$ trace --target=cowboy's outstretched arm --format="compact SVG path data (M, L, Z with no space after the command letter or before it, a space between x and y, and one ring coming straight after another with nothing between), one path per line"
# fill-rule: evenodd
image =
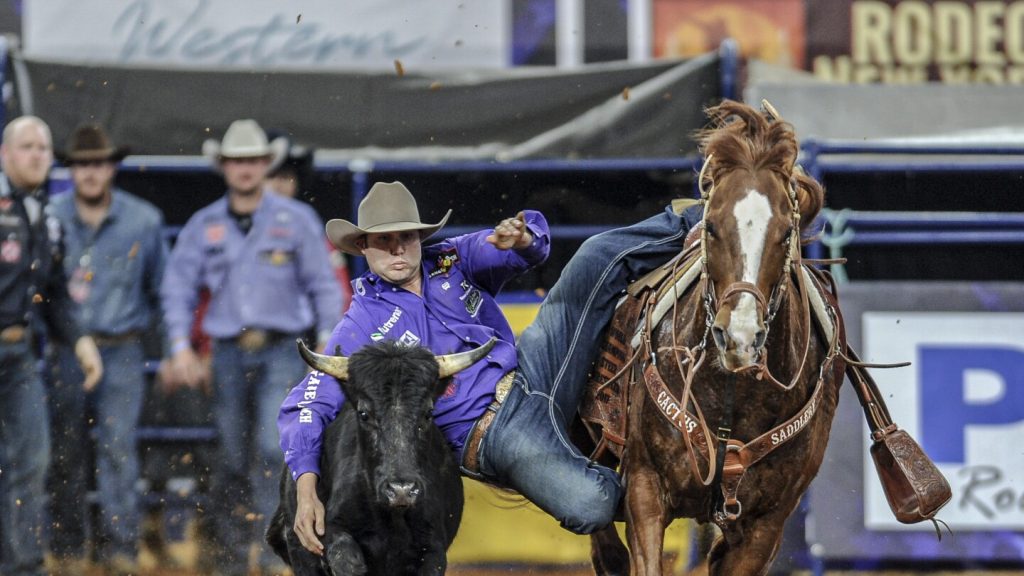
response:
M525 214L521 211L515 217L502 219L494 228L494 232L486 237L486 241L501 250L529 248L533 241L533 237L525 222Z

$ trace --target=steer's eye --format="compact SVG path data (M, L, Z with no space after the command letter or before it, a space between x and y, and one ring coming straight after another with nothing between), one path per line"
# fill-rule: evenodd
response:
M432 409L428 409L430 410L425 411L423 417L423 418L425 422L429 422L433 420L433 413Z
M368 413L366 410L359 410L357 414L361 422L368 422L370 419L369 411Z

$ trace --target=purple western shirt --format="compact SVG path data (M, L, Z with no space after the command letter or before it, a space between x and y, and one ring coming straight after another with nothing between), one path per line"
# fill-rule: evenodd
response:
M456 455L460 454L465 440L475 422L492 402L497 381L517 366L514 334L494 298L509 279L546 260L550 246L548 224L541 213L527 209L524 219L534 239L529 247L519 250L498 250L484 240L492 229L452 238L424 247L421 268L424 280L422 297L395 286L370 271L353 281L354 295L351 306L328 340L327 351L333 355L336 345L345 357L374 342L389 339L409 345L423 345L438 355L469 351L496 337L497 343L486 358L456 375L434 408L435 421ZM283 403L278 419L282 450L294 478L307 472L320 473L320 459L323 431L336 417L344 401L344 396L335 378L314 370L293 388Z

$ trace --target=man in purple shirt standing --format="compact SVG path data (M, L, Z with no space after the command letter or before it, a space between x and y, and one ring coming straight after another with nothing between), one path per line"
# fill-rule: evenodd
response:
M616 472L591 462L567 439L566 424L575 414L600 333L614 311L615 302L627 283L680 252L686 232L699 218L697 211L680 215L671 209L640 223L589 238L568 265L516 347L512 331L493 298L506 280L545 260L550 242L547 222L539 212L526 210L488 230L453 238L422 248L421 242L443 226L449 215L436 224L421 224L415 201L404 185L377 183L360 205L357 225L337 219L327 223L328 238L343 252L365 256L370 271L354 281L354 299L342 322L335 329L326 349L348 356L366 344L386 338L426 346L438 355L471 350L495 336L499 341L486 360L459 374L435 408L435 421L449 442L466 475L517 490L572 531L587 534L611 523L623 491ZM323 554L324 507L315 494L323 429L336 417L345 397L327 374L312 372L291 391L277 420L286 461L297 484L296 532L303 545L313 553Z
M264 132L254 120L239 120L231 124L220 143L208 140L203 149L223 174L228 188L226 196L194 214L183 228L168 261L161 289L166 329L171 349L172 370L186 385L199 386L202 376L200 361L190 347L189 335L200 290L206 287L212 296L201 327L212 339L213 407L219 438L216 466L212 471L214 497L212 503L217 569L224 574L246 574L249 549L263 531L274 509L281 458L273 422L289 385L301 377L305 369L293 346L296 339L315 327L321 349L340 315L341 297L321 234L321 220L307 204L266 191L266 173L284 155L283 141L269 143ZM260 559L263 568L279 568L279 560L266 549Z

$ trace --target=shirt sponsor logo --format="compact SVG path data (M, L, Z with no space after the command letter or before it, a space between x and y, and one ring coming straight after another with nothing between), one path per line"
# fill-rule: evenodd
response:
M463 295L459 299L463 301L466 310L469 315L474 318L477 316L482 300L482 296L480 291L466 281L462 281L461 286L465 291Z
M381 326L377 327L377 331L371 334L371 340L376 341L374 342L383 340L385 336L398 322L402 315L402 310L400 307L396 307L388 320Z
M366 290L362 278L357 278L355 282L355 291L357 295L361 296L365 296Z
M443 251L441 254L439 254L434 264L435 269L429 273L429 278L448 273L454 265L459 260L459 256L454 248Z
M299 417L299 423L311 424L313 420L313 412L307 407L311 402L316 399L320 378L324 375L322 372L312 371L309 376L306 382L306 387L303 393L303 399L296 404L300 408Z
M403 334L398 340L399 343L403 345L412 347L418 345L421 341L420 337L416 335L409 330L406 330Z

